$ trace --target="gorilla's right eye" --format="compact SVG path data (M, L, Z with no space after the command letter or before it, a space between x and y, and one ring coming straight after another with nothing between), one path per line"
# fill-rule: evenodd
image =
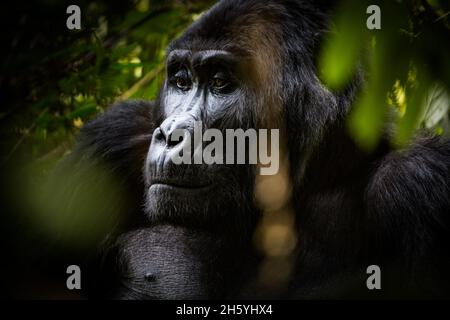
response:
M186 91L190 89L192 84L191 81L190 77L187 71L187 70L184 69L179 71L172 77L172 81L171 81L177 88L181 90Z

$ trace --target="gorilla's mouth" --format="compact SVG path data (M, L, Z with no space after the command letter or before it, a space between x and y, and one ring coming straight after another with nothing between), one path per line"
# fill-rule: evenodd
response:
M196 190L200 191L205 190L211 187L213 183L207 182L201 182L185 181L169 180L171 181L163 180L155 180L150 184L150 188L154 187L155 188L169 189L180 190L191 190L196 191Z
M215 198L211 196L216 183L205 183L206 180L192 179L186 182L186 177L175 179L156 179L150 181L146 194L145 211L152 224L164 224L188 226L191 227L199 224L203 216L205 211L210 205L211 200Z

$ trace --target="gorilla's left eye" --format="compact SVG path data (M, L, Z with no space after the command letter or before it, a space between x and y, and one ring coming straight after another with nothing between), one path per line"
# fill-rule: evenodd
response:
M210 81L210 85L212 89L217 90L222 90L228 87L230 83L230 82L223 74L219 73L219 74L214 75Z
M216 88L221 88L225 87L227 83L226 80L219 78L215 78L211 81L211 85Z

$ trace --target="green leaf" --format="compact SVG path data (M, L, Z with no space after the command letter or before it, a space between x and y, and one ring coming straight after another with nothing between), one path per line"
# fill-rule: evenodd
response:
M88 116L97 112L97 109L95 103L90 103L85 106L75 110L68 115L67 115L66 119L71 120L78 118L85 118Z
M336 90L342 88L350 79L354 73L359 59L362 48L365 44L367 35L365 21L366 23L365 9L362 3L356 4L351 1L346 1L340 8L336 17L336 23L335 28L328 36L321 51L319 59L319 72L321 80L330 88Z

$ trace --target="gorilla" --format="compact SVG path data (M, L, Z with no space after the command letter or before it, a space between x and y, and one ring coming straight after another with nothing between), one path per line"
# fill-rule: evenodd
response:
M358 71L345 89L335 92L325 87L317 76L316 57L329 23L330 8L317 1L269 0L222 0L206 12L167 48L166 78L156 101L125 101L117 103L82 129L77 147L65 162L65 169L78 170L80 163L101 163L118 180L129 205L123 208L126 221L110 232L90 266L89 296L127 299L216 298L258 298L445 297L450 286L449 224L450 212L450 143L427 133L419 134L406 149L396 150L389 145L389 129L373 152L365 152L359 149L347 132L346 119L364 80L363 71ZM204 129L279 129L283 180L278 177L265 177L272 188L261 189L262 181L257 165L202 164L176 165L170 161L171 154L187 143L187 139L172 140L171 136L178 128L192 132L195 121L201 121ZM256 235L268 212L288 212L292 217L291 229L295 232L295 245L284 257L289 269L274 268L276 274L288 269L289 278L275 288L258 280L268 256L254 244ZM382 283L381 290L368 290L366 269L371 265L380 266ZM281 189L286 190L277 208L267 208L265 200ZM272 258L278 266L281 258Z
M149 228L143 228L125 233L119 236L113 245L109 246L103 262L108 268L100 277L106 281L100 288L100 295L115 299L205 299L213 297L221 297L225 291L229 292L233 289L229 284L231 279L227 274L231 275L235 272L242 272L244 269L236 264L236 259L227 259L227 254L231 256L231 251L220 238L214 237L208 233L167 225L160 225ZM242 277L234 274L233 281L246 281ZM241 261L245 261L243 256ZM245 263L250 265L250 261Z

